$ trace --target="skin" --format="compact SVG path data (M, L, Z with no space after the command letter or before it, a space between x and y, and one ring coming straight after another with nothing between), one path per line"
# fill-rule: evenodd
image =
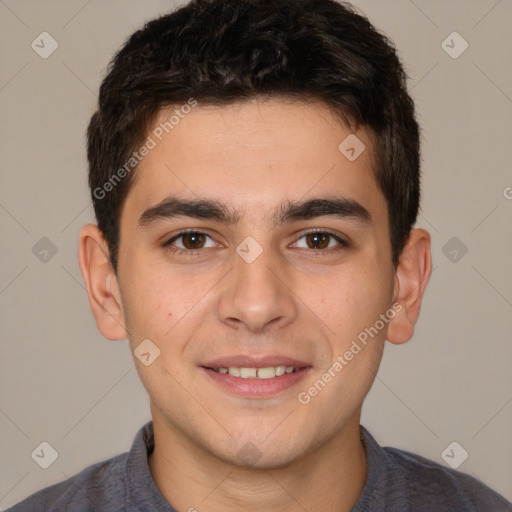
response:
M430 236L424 229L413 229L396 269L392 265L387 203L374 178L371 140L364 126L355 131L341 124L324 104L272 98L224 106L195 107L142 161L121 213L119 264L117 277L109 263L107 245L97 226L90 224L82 229L79 246L80 266L99 331L109 340L129 339L132 351L146 338L160 348L160 356L148 366L133 358L141 379L149 395L155 434L155 450L149 460L151 473L163 497L179 511L195 510L221 511L304 510L349 511L361 495L367 476L366 456L358 436L361 407L378 371L385 340L398 344L411 339L431 270ZM248 355L279 354L309 362L311 369L299 383L270 398L243 398L221 389L198 365L214 358L241 354ZM184 217L162 219L142 227L137 223L142 213L172 195L184 199L212 198L222 201L241 216L238 223L230 226L215 220ZM360 202L371 214L371 221L325 216L276 224L270 216L282 202L336 196ZM360 333L394 305L401 305L401 311L305 406L296 398L323 375L339 355L343 355ZM174 253L162 245L183 229L192 228L206 234L192 256ZM349 161L338 149L339 143L354 132L367 148L355 161ZM264 249L256 260L248 264L235 250L250 235ZM304 234L313 229L331 232L350 241L346 248L329 236L324 244ZM259 455L245 463L237 453L248 446ZM194 247L188 237L173 241L176 248Z

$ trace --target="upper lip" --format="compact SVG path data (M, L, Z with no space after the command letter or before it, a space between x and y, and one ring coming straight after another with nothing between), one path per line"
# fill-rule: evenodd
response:
M209 368L222 368L237 367L258 368L282 366L292 366L298 369L311 366L310 364L293 358L277 355L257 356L239 355L234 356L228 356L209 361L200 365L201 366Z

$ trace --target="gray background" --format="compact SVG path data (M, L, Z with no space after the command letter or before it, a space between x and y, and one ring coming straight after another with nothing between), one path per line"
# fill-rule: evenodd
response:
M30 493L80 471L85 466L128 450L137 429L150 418L147 396L138 379L127 343L106 341L96 330L77 263L77 240L81 225L94 220L87 191L84 134L108 60L126 37L146 21L176 5L170 1L0 0L0 35L3 52L0 71L1 155L0 217L2 246L0 272L0 301L2 341L0 364L0 508L7 508ZM406 65L423 132L423 204L418 224L432 233L434 269L414 339L401 347L387 344L383 364L364 408L363 422L382 444L412 450L444 464L441 453L454 440L470 454L458 469L473 474L512 501L512 379L511 364L512 301L511 238L512 174L510 170L512 101L511 0L393 0L360 0L355 3L395 42ZM35 463L30 454L44 440L57 450L59 458L46 470ZM43 60L30 46L42 31L48 31L60 46L51 56ZM470 44L456 60L449 56L440 44L455 30ZM452 52L461 48L461 41L448 39ZM58 252L41 253L48 245L49 238Z

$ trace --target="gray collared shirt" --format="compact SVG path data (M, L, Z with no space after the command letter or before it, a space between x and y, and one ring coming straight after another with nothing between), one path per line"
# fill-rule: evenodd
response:
M362 495L351 512L512 512L512 504L485 485L471 476L444 466L415 454L394 448L381 447L366 429L361 425L360 430L361 439L367 455L368 467L368 476ZM66 511L81 512L99 511L104 512L176 512L158 490L149 470L148 459L154 448L153 425L151 420L139 430L129 452L90 466L71 478L41 490L11 508L6 512L62 512ZM204 505L191 503L189 511L207 512Z

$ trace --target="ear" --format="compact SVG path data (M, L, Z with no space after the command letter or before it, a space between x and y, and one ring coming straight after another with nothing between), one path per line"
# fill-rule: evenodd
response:
M398 303L401 307L389 324L386 339L392 343L399 344L407 342L413 335L415 325L419 315L423 295L431 274L432 267L431 250L431 241L429 233L423 229L412 229L407 242L399 258L399 262L395 271L395 284L393 304ZM393 309L398 310L398 306Z
M88 224L81 229L79 240L79 260L80 268L87 292L91 309L95 318L98 329L105 338L112 340L121 340L127 337L119 287L116 276L109 259L108 245L100 229L95 224Z

